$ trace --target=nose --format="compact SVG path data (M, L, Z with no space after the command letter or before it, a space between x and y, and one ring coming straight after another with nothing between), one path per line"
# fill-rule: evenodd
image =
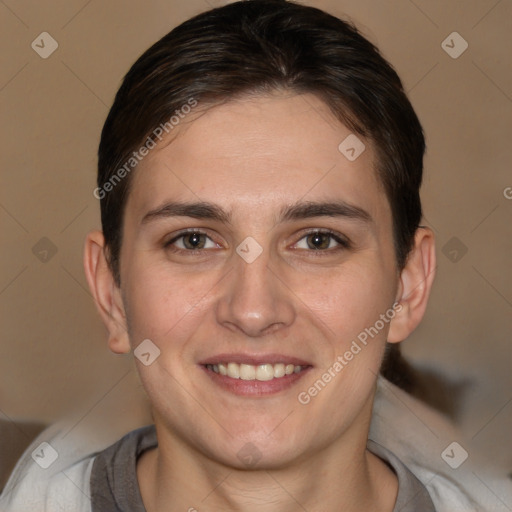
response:
M277 271L270 268L268 255L265 250L255 261L248 263L236 254L233 257L234 261L232 270L223 282L216 309L217 321L222 325L234 331L240 331L250 337L260 337L280 329L288 327L295 321L296 312L293 302L293 295L278 276Z

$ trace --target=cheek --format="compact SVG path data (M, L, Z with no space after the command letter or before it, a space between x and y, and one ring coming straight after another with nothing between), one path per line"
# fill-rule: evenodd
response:
M186 273L169 272L169 269L157 267L148 262L133 265L127 269L125 295L128 303L127 314L130 326L130 336L135 344L139 338L150 338L157 343L162 343L167 339L179 340L188 336L187 329L193 325L197 325L197 319L208 303L208 293L215 285L215 276L196 276Z
M302 393L299 398L299 403L309 402L310 411L318 411L318 416L330 417L336 428L350 421L370 398L374 388L375 378L379 372L391 316L386 317L387 323L379 319L389 311L393 304L395 284L387 271L372 258L372 264L348 264L340 267L327 278L304 281L301 290L297 294L312 313L312 321L324 326L323 332L329 345L321 368L306 381L301 389ZM311 414L311 428L314 428L315 415Z
M372 265L361 263L349 263L333 269L327 276L309 276L300 280L296 279L290 287L297 291L297 295L310 311L325 325L336 343L341 348L348 342L357 337L359 333L372 326L392 305L395 291L395 284L390 278L390 273L375 261ZM384 338L387 331L387 323L386 328L382 329Z

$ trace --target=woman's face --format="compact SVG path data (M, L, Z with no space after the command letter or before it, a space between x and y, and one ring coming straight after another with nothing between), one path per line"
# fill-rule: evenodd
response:
M257 463L261 467L275 467L305 458L344 439L366 439L374 389L398 288L390 206L375 173L375 153L369 142L348 138L350 130L335 120L326 105L313 95L276 95L232 101L183 120L172 133L179 133L170 143L152 150L136 169L125 211L121 257L121 293L132 349L141 344L146 362L152 361L157 346L161 354L147 366L137 361L142 382L151 401L158 430L205 456L236 467Z

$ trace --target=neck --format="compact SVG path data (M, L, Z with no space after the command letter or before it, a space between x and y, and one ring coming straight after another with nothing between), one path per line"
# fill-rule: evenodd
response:
M147 452L140 457L137 467L137 474L145 507L148 512L167 511L171 502L173 510L208 512L218 511L235 512L294 512L298 510L321 510L325 512L354 512L362 510L369 512L392 512L398 489L396 476L386 464L366 449L366 437L345 432L343 438L278 468L263 468L251 470L242 470L225 465L206 457L175 438L167 430L159 431L159 447Z

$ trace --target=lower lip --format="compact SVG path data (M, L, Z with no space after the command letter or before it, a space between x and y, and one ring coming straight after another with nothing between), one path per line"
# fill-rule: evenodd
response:
M302 378L312 367L310 366L303 368L301 372L292 374L266 381L236 379L216 373L203 365L200 365L203 370L211 378L214 383L236 395L243 396L263 396L272 395L281 392L290 388Z

